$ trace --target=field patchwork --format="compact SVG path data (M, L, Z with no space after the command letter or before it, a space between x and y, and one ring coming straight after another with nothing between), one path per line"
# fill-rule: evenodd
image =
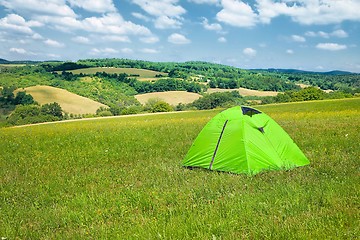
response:
M310 165L286 171L265 172L254 176L238 175L199 169L185 169L180 163L198 134L207 122L222 110L198 111L94 119L83 121L63 122L17 128L0 128L0 224L0 236L7 239L330 239L357 239L360 234L359 176L360 158L359 132L360 126L360 98L270 105L257 107L278 122L297 144L310 161Z
M164 101L170 104L171 105L175 106L181 103L185 104L190 103L200 98L201 96L200 94L187 92L185 91L169 91L165 92L158 92L143 94L139 94L134 97L143 105L147 103L149 99L159 99Z
M113 74L114 73L118 74L125 73L131 76L132 75L139 75L139 78L155 78L156 75L161 75L165 77L169 74L166 73L155 71L145 69L129 68L122 68L102 67L94 67L92 68L88 68L78 69L69 71L67 72L71 72L74 74L81 74L79 73L88 74L94 74L98 72L104 72Z
M221 92L233 91L237 91L243 96L275 96L280 92L272 91L265 91L253 90L244 88L230 89L229 89L211 88L210 87L207 91L208 93Z

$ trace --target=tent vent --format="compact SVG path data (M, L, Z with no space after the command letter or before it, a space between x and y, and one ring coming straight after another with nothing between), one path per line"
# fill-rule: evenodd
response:
M251 117L256 114L260 114L261 112L255 109L248 107L243 106L241 107L243 114L243 115L247 115Z
M259 127L258 130L262 133L264 133L264 128L263 127Z

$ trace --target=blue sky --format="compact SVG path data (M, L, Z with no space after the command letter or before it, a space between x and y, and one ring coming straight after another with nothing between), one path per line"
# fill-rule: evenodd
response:
M253 68L291 68L318 71L341 70L360 72L360 0L181 0L18 0L0 0L0 58L11 60L75 60L87 58L124 58L154 61L205 61L234 66L246 69Z

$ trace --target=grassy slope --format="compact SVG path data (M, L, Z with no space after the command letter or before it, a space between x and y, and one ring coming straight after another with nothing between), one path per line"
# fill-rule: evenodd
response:
M20 128L0 129L0 207L0 235L9 239L99 238L146 239L162 238L169 239L210 239L214 238L231 239L250 238L297 239L346 239L359 237L359 147L360 99L345 100L310 102L264 106L258 107L274 118L291 136L311 161L311 165L289 171L266 172L252 177L200 170L189 170L181 167L180 163L194 139L202 128L219 110L94 120L43 125Z
M135 97L140 103L145 104L149 99L154 98L158 98L170 104L175 106L179 104L180 103L186 103L184 104L190 103L196 100L201 97L201 95L196 93L192 93L184 91L170 91L166 92L156 92L152 93L142 94L135 95Z
M96 113L96 111L100 106L106 107L106 105L100 103L84 97L69 92L63 89L53 87L49 86L35 86L26 88L24 89L27 93L32 95L35 101L42 105L43 104L55 102L59 103L63 110L68 113L79 114ZM22 88L18 90L23 90Z

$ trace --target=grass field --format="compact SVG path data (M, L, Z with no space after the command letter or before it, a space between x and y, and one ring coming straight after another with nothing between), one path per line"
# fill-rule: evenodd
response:
M79 73L88 74L94 74L97 72L115 73L119 74L121 73L125 73L129 75L139 75L140 78L155 78L155 75L162 74L164 77L168 75L167 73L159 72L145 69L127 68L107 68L95 67L93 68L88 68L78 69L70 71L68 72L72 72L74 74L81 74Z
M310 165L288 171L265 172L251 177L197 169L191 170L182 168L180 163L196 136L203 127L219 110L187 112L142 116L133 116L72 122L65 122L17 128L4 128L0 129L0 221L0 237L11 239L356 239L360 236L359 183L359 157L360 99L351 99L262 106L258 107L275 119L290 135L310 160Z
M79 114L87 114L89 113L94 114L98 108L102 106L106 108L106 105L100 103L92 100L67 91L66 90L49 86L35 86L31 87L25 88L25 90L27 93L32 95L35 101L42 105L47 103L51 103L55 102L59 103L63 111L68 113ZM24 89L17 89L22 92Z
M232 89L224 89L214 88L210 88L206 91L209 93L219 92L234 91L239 91L240 95L245 96L275 96L280 92L270 91L265 91L253 90L244 88Z
M141 103L146 104L148 100L153 98L160 99L174 106L178 105L179 103L183 103L185 104L190 103L196 100L201 97L201 95L196 93L192 93L184 91L170 91L166 92L158 92L143 94L139 94L134 97Z

